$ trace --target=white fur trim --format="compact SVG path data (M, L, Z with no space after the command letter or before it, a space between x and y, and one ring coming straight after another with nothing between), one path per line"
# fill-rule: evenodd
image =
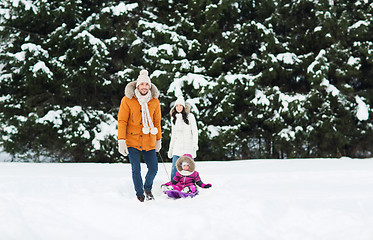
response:
M191 175L194 171L192 172L183 170L178 172L183 176L187 176Z

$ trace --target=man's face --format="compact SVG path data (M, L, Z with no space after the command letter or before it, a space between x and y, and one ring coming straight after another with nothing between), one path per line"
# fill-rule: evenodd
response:
M137 88L138 88L138 90L142 95L146 95L148 92L150 88L149 84L144 82L142 83L140 83Z

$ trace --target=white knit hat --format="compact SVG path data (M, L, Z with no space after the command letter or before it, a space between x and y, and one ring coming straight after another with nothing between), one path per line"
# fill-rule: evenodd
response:
M136 88L142 83L148 83L151 89L151 81L148 75L148 71L146 70L141 70L139 75L137 79Z
M184 161L183 163L182 161L182 166L183 168L185 164L186 165L190 166L188 162Z
M179 96L176 101L175 103L175 107L177 104L183 105L181 106L185 107L185 101L183 97L181 96Z

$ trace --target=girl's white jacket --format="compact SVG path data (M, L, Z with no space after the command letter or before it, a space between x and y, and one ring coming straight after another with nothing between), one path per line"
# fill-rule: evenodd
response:
M190 105L186 102L185 111L190 124L186 124L183 119L181 114L176 114L176 121L173 125L172 112L176 110L174 106L171 110L171 125L172 123L171 139L169 147L168 156L170 159L174 155L181 156L185 154L191 154L194 159L196 156L196 152L198 149L198 130L195 117L190 111Z

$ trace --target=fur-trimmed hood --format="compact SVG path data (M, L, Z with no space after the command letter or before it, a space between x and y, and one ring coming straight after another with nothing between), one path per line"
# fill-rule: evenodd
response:
M176 167L179 172L183 171L182 167L182 163L184 162L188 162L190 167L190 173L193 173L195 170L195 163L193 159L191 157L187 156L183 155L185 156L181 156L176 162Z
M137 81L133 81L133 82L128 83L125 88L124 93L127 98L132 99L135 94L136 85ZM160 93L157 87L152 83L151 86L150 90L153 98L158 99L160 94Z
M185 107L184 109L187 115L188 114L191 112L191 105L189 103L185 103ZM176 112L176 105L175 105L171 108L170 113L171 117L173 113L175 110Z

